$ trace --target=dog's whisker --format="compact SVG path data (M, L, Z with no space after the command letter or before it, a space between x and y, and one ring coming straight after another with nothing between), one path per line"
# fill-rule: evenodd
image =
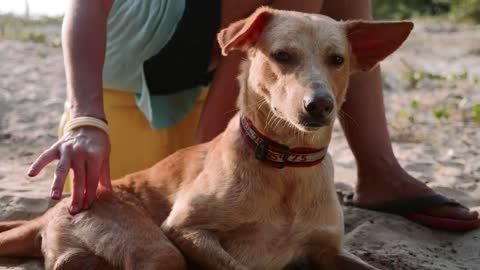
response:
M338 112L340 113L338 114L340 117L344 117L345 116L349 118L349 119L353 121L356 126L359 127L359 125L357 121L351 116L343 110L341 108ZM346 119L344 118L343 118L341 119Z
M253 104L245 106L246 111L249 113L250 113L254 114L258 112L265 103L266 105L266 100L264 99L261 100Z
M258 107L255 113L258 113L262 107L263 106L267 104L265 99L263 99L258 106ZM269 112L270 114L270 111Z
M348 130L353 128L354 129L358 129L359 127L359 126L358 122L354 119L347 113L342 110L339 110L338 117L339 115L339 120L346 120L345 116L346 117L348 117L353 123L353 125L343 125L344 131L344 132L348 132Z
M268 124L269 126L269 127L273 129L276 122L280 121L282 119L277 116L271 111L270 110L271 116Z
M281 124L282 120L281 118L277 118L278 120L273 128L276 129L278 128L279 124Z
M274 115L272 111L269 110L269 113L268 113L265 126L266 126L266 129L268 129L271 121L274 119Z
M257 109L257 106L263 101L259 101L259 102L245 106L246 109L252 112L255 112L255 109Z
M275 123L278 118L273 115L273 114L272 112L272 116L269 123L271 129L272 128L273 128L274 123Z

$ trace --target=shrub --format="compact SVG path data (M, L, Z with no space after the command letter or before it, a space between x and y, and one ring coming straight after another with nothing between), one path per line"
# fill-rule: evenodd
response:
M418 16L427 16L446 15L450 18L457 21L465 21L480 22L480 0L405 0L401 1L393 0L373 0L373 9L374 17L378 19L407 19Z
M452 0L451 3L451 10L450 14L451 18L455 19L456 20L465 20L475 22L480 22L480 0Z

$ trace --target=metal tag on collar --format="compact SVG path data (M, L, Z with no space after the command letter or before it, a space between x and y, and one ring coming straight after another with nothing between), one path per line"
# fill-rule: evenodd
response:
M255 156L258 160L263 161L267 161L268 154L269 148L269 143L266 141L262 141L262 142L258 144L255 150Z

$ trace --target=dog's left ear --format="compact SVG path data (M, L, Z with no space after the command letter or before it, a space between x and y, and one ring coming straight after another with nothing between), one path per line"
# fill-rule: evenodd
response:
M273 12L270 8L264 7L258 9L251 15L245 19L236 22L219 32L217 38L223 55L226 56L230 51L235 50L245 50L257 41L262 32L271 16Z
M413 23L408 21L392 22L379 22L357 21L350 22L346 22L346 33L351 46L353 58L353 70L360 71L368 71L375 67L377 63L384 59L389 55L399 48L406 39L413 28Z

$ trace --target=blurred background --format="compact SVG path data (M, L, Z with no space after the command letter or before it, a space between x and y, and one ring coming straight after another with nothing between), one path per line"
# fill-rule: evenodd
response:
M67 1L63 0L0 0L0 13L11 13L19 15L22 15L27 17L31 15L57 16L63 14L66 6Z
M406 19L422 17L424 18L435 17L439 19L445 19L453 21L461 21L480 22L480 0L404 0L400 1L390 0L373 0L374 11L376 19Z
M373 0L375 19L409 19L415 22L415 29L403 46L381 64L385 105L389 129L395 153L404 169L437 191L451 197L476 210L480 209L480 0ZM60 27L67 0L0 0L0 220L26 219L44 212L49 203L48 197L54 163L33 180L26 177L27 168L38 155L57 140L57 130L64 105L66 87L60 36ZM432 231L408 222L400 218L346 209L347 246L353 247L364 259L393 267L387 269L422 270L461 270L479 269L478 242L480 238L479 230L461 236ZM330 148L335 164L335 177L338 189L351 190L356 180L356 165L340 127L336 124ZM9 260L0 259L0 269L19 269L38 270L43 269L39 261ZM342 113L339 117L351 117Z
M63 0L0 0L0 38L18 40L29 40L35 42L50 42L54 44L58 43L59 31L51 31L61 23L61 17L65 10L67 1ZM476 23L480 22L480 0L405 0L401 1L393 0L373 0L374 13L375 19L412 19L447 20L453 22L463 22Z

